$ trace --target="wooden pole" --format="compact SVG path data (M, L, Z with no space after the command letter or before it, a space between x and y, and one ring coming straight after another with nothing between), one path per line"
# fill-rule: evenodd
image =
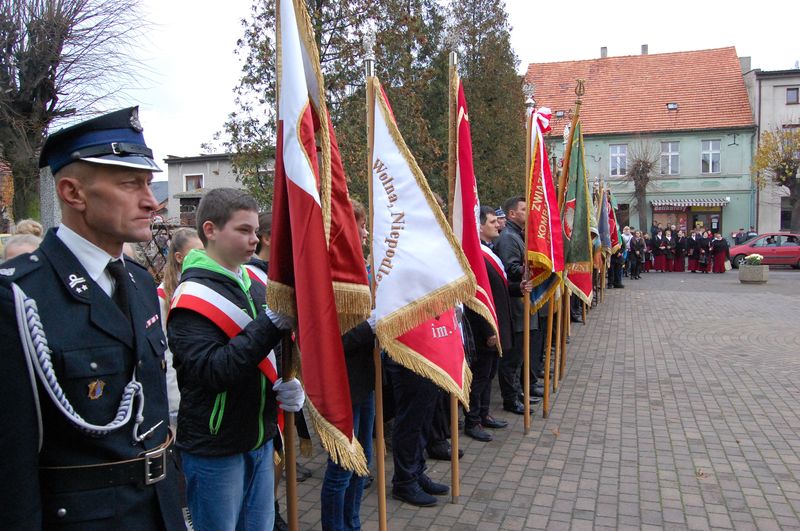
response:
M587 312L587 304L584 302L582 305L582 316L584 326L586 324Z
M561 346L560 369L559 371L561 380L564 377L566 365L567 345L566 341L569 334L570 320L570 314L569 289L565 286L564 286L562 310L562 315L563 323L562 327Z
M372 297L372 307L375 308L375 299L376 287L374 271L374 257L372 252L374 228L374 214L375 210L373 197L372 174L374 143L374 127L375 93L374 80L375 64L373 52L374 44L374 35L365 41L366 106L368 153L367 167L369 207L369 226L370 272L370 286ZM388 531L387 518L385 456L385 448L383 414L383 403L381 347L376 337L373 353L375 369L375 403L376 449L375 453L378 496L379 531Z
M523 290L523 343L522 347L523 361L523 404L524 408L523 425L525 434L530 433L531 423L530 400L530 334L531 304L530 295ZM530 202L530 177L532 162L532 152L537 149L538 137L532 141L533 131L533 109L531 108L527 117L525 180L526 200L526 209ZM530 269L528 259L529 233L529 214L524 223L523 276L523 283L530 280Z
M457 133L458 75L457 71L458 57L456 52L450 52L449 57L448 121L448 198L450 207L448 217L451 227L453 226L455 183L457 168ZM450 398L451 463L451 502L457 505L460 492L459 443L458 416L458 400L455 394L451 393Z
M554 296L551 296L548 302L548 309L545 344L544 389L544 393L542 405L542 412L543 418L547 418L549 414L550 404L550 379L551 357L554 308L555 303Z
M562 308L560 297L557 302L554 294L553 300L554 310L558 312L556 319L556 334L555 338L556 342L555 359L553 385L553 392L557 391L560 377L560 359L562 354L561 347L562 326L563 322L561 318ZM561 293L560 288L557 292Z
M295 446L295 413L284 410L284 466L286 474L286 489L287 523L291 531L299 531L299 515L298 510L296 461L297 453ZM284 381L291 379L294 375L292 359L293 355L291 333L286 331L281 340L282 370L282 377Z

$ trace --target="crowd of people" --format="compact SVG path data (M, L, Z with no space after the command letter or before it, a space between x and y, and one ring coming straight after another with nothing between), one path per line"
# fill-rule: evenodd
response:
M623 288L622 277L639 280L642 273L657 272L724 273L731 268L729 243L720 233L701 229L692 230L689 234L673 225L668 228L656 222L648 233L626 225L622 230L619 247L611 258L607 288Z

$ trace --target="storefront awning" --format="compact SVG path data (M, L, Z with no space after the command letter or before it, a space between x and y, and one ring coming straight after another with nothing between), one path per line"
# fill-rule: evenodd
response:
M666 207L671 207L680 209L684 209L688 207L724 207L730 202L729 199L723 198L687 198L685 199L659 199L650 201L652 206L658 208L662 209Z

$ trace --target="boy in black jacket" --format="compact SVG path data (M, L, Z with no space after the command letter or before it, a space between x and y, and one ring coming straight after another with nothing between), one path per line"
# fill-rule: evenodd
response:
M264 306L265 286L251 280L242 266L254 252L257 242L258 216L256 202L242 191L222 188L209 191L200 202L197 213L198 234L206 251L192 250L184 260L181 282L173 298L168 321L168 334L182 398L178 417L177 446L180 450L186 479L188 504L196 531L272 529L274 516L273 438L277 432L277 406L289 411L301 410L305 397L302 387L297 380L269 382L258 366L281 339L281 329L291 328L290 319L273 313Z

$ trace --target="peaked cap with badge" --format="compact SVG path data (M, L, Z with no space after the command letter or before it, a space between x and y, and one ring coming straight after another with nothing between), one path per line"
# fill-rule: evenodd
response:
M126 296L123 303L107 294L86 269L109 268L116 261L100 252L98 256L74 253L76 240L68 241L60 229L50 229L37 250L4 263L0 272L0 393L0 478L0 527L18 530L64 529L88 531L113 529L185 531L186 527L179 498L177 469L172 456L165 378L165 338L158 318L160 310L152 276L142 267L126 258L121 277L115 277L114 296L122 289ZM135 107L101 116L54 133L45 142L40 163L55 172L74 161L159 171L145 142ZM94 245L83 238L83 246Z
M127 167L155 172L162 172L154 160L152 151L145 143L142 126L139 120L138 107L130 107L97 117L58 131L48 137L43 146L39 162L40 169L49 166L54 175L66 165L79 160L99 164Z

